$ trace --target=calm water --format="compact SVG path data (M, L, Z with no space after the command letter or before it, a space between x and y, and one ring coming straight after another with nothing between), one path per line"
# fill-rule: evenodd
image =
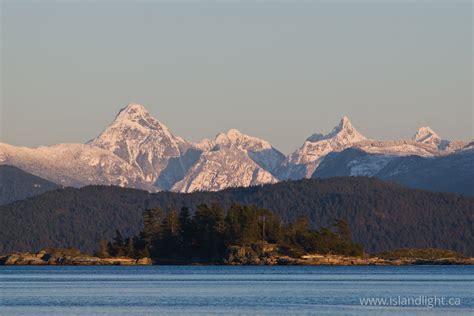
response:
M474 315L474 267L463 266L373 267L248 267L234 267L216 266L206 267L184 266L116 267L10 267L0 266L0 315L139 315L162 314L287 314L388 315L405 314ZM434 296L451 300L452 306L437 306L430 308L423 306L361 306L361 298L393 298L403 305L403 299L435 300Z

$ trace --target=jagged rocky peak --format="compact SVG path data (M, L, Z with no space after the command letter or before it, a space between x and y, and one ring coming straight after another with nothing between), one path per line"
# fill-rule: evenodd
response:
M339 151L358 143L368 139L357 131L350 121L347 116L344 116L336 127L329 133L325 135L321 134L314 134L308 138L307 138L302 147L299 148L288 157L286 165L287 169L279 175L280 178L287 179L295 179L305 177L310 177L319 164L321 159L330 152Z
M143 105L135 103L131 103L120 110L115 119L99 136L89 142L90 144L109 149L118 145L117 142L122 142L127 141L128 144L133 143L142 144L158 140L165 141L170 145L176 146L179 143L185 142L182 138L174 136L167 127L151 115Z
M194 144L194 146L198 149L202 151L207 151L209 150L215 145L213 141L207 138L204 139L203 139L199 142Z
M143 105L135 103L130 103L125 107L120 110L116 116L112 124L117 124L138 123L142 125L146 124L147 121L151 120L155 120Z
M413 137L412 138L413 141L424 143L431 143L435 141L439 142L441 139L437 133L433 131L430 127L420 127Z
M228 132L224 133L219 133L216 137L216 142L229 142L237 141L245 136L246 136L238 130L236 129L229 129Z
M312 135L308 137L306 141L314 143L324 140L333 140L343 145L354 143L368 139L358 132L352 124L347 116L343 116L338 125L329 133L325 135L317 133Z
M99 136L89 142L90 145L102 148L112 152L132 165L139 168L147 181L155 181L163 169L167 166L169 159L182 156L192 145L180 137L174 136L167 127L151 115L143 105L135 103L130 103L124 108L120 110L115 119Z
M143 105L136 103L130 103L125 107L120 110L111 126L118 125L129 128L135 129L139 129L143 128L153 130L161 130L168 137L173 137L166 126L164 125L150 114L147 109Z
M221 133L216 136L214 143L221 147L236 147L243 150L260 151L258 150L273 149L270 143L264 140L244 134L236 129L231 129L226 133Z
M327 138L335 138L338 142L342 144L346 144L353 143L361 141L366 140L366 137L359 133L352 124L347 116L344 116L341 120L339 124L335 127L331 133L327 135Z
M138 118L145 116L150 115L146 108L142 105L137 103L130 103L125 107L120 110L117 116L117 117Z
M347 116L343 116L340 121L339 126L341 129L344 128L351 128L353 127L352 124Z
M462 149L463 146L465 146L466 142L460 141L451 141L443 139L431 128L426 126L418 129L418 130L412 138L413 141L431 146L443 151L450 152L456 151Z

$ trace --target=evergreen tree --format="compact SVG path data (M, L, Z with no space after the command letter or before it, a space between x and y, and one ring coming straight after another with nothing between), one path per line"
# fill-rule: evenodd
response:
M336 234L343 240L349 243L352 242L352 239L350 227L348 221L345 219L337 219L333 225L335 229Z
M190 216L189 208L183 206L179 215L179 225L180 231L179 238L180 236L179 242L180 240L179 248L181 252L181 257L185 258L189 258L191 254L190 251L192 246L193 230L191 215Z
M227 215L225 219L226 229L226 237L227 241L239 245L245 245L258 240L259 228L258 223L258 219L255 207L243 206L237 204L233 204L228 211Z
M110 255L115 257L120 256L124 256L125 254L124 248L125 244L124 243L124 239L120 231L116 229L116 235L113 239L111 243L110 241L107 246L108 250L108 252Z
M143 217L143 221L144 225L143 232L142 236L144 240L148 245L148 249L151 256L156 257L160 255L161 242L163 231L163 227L162 223L164 218L164 214L162 210L158 208L154 208L145 210Z
M225 249L224 248L225 244L223 239L224 235L224 213L222 208L217 204L212 204L210 208L204 204L197 206L197 210L193 219L193 224L195 228L193 236L193 243L195 247L195 254L203 260L217 261L221 259Z
M161 246L160 251L161 256L168 257L174 257L180 254L180 227L179 214L174 208L173 210L169 211L165 217L162 222L162 235L160 241Z
M159 208L151 208L153 209L148 209L144 211L143 216L143 225L144 223L143 234L144 238L150 240L154 239L158 239L161 237L162 229L162 222L164 218L164 212Z
M144 229L139 235L131 238L124 238L118 229L115 238L110 242L105 252L113 256L127 256L137 258L151 256L155 261L168 262L178 261L191 262L223 262L226 250L230 246L255 246L262 241L276 243L285 254L296 257L306 253L336 254L358 256L363 254L362 246L352 243L350 226L346 220L338 218L330 228L324 227L318 230L311 230L307 216L298 217L295 222L285 225L270 210L257 208L253 206L234 204L229 208L225 217L223 208L215 202L210 206L203 204L198 206L195 215L191 217L188 208L182 208L179 214L174 208L166 213L158 209L149 209L144 212Z
M141 234L138 236L133 237L133 241L135 258L141 258L150 257L149 247L149 243L143 238L143 233L139 233Z

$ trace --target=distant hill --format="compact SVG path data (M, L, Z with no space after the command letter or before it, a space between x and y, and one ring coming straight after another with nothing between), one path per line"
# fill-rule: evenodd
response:
M47 247L77 247L83 251L91 251L95 249L99 240L112 238L118 228L126 235L137 233L142 227L142 213L144 209L154 207L168 208L194 207L199 204L217 202L226 207L233 203L252 204L271 209L286 222L307 215L313 227L328 226L337 218L347 218L352 227L354 240L360 242L368 252L378 252L399 248L443 248L457 251L474 256L474 199L452 194L431 192L412 189L370 178L358 177L348 178L316 179L282 182L277 184L243 188L237 188L216 192L197 192L189 194L166 192L154 193L111 186L90 186L79 189L71 188L47 192L39 196L0 207L0 253L37 250Z
M0 165L0 205L6 204L44 193L44 192L56 189L61 188L59 185L26 172L18 168L7 165Z
M313 174L313 177L324 178L339 176L360 176L362 175L376 177L384 180L396 182L409 187L442 192L462 193L474 197L474 150L470 149L457 152L450 155L433 157L422 157L413 155L409 156L392 156L377 154L372 154L355 148L351 148L340 152L334 152L327 155Z

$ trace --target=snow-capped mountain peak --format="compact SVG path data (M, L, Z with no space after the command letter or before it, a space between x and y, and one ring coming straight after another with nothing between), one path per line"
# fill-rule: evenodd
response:
M143 131L143 129L155 130L160 131L168 138L174 138L181 139L178 137L174 137L166 126L159 121L151 115L148 111L143 105L135 103L130 103L125 107L120 110L112 124L108 128L109 130L112 126L116 126L118 125L125 129L130 128ZM100 138L104 133L99 136Z
M233 142L237 141L243 137L246 136L238 130L236 129L231 129L224 133L218 133L220 134L216 135L215 142L218 143L222 143Z
M347 116L343 116L340 121L339 126L341 129L344 128L351 128L353 127L352 124Z
M331 133L327 134L323 139L332 139L341 145L345 145L362 141L368 139L358 132L355 128L350 121L346 115L340 121L338 125L333 129Z
M146 108L142 105L137 103L130 103L125 107L121 109L117 115L117 119L119 117L130 117L128 118L139 117L148 116L150 115Z
M449 152L458 150L462 148L465 144L465 142L453 141L455 142L442 139L434 130L429 127L425 127L418 128L418 130L412 138L413 141L431 146L440 150Z
M132 103L120 110L115 119L99 136L89 142L90 145L108 150L112 152L132 165L138 167L143 173L144 178L148 181L155 181L167 165L169 159L181 157L192 145L183 139L172 134L167 127L151 115L144 106L136 103Z
M435 140L441 140L437 133L433 131L430 127L420 127L413 137L412 138L413 141L424 143L430 143Z
M319 164L320 160L329 153L335 151L340 151L356 143L367 140L368 139L357 131L350 121L347 116L344 116L336 127L329 133L325 135L319 134L314 134L308 138L306 140L303 145L288 157L287 162L287 172L279 177L283 178L293 178L310 177Z
M236 129L231 129L225 133L221 133L216 136L214 143L222 147L234 147L238 148L242 150L259 151L268 149L272 149L272 145L268 142L264 140L244 134Z
M346 115L338 123L328 134L314 134L306 139L302 146L287 157L273 147L268 141L247 135L236 129L231 129L226 132L218 134L213 140L205 139L198 143L194 144L172 134L167 127L151 115L143 105L136 103L130 103L119 111L110 125L98 136L86 144L66 144L28 149L4 144L0 144L0 164L10 164L54 182L66 185L82 186L88 184L113 184L148 189L152 191L160 189L187 192L198 190L218 190L234 186L245 186L276 182L280 180L310 177L329 154L343 151L348 148L353 148L366 153L377 155L376 164L364 165L363 173L368 175L372 174L393 157L416 155L426 157L440 156L472 149L473 145L463 141L452 141L442 140L430 127L423 127L410 139L387 141L368 139L358 132Z
M242 133L238 130L234 128L230 129L229 130L226 134L229 138L234 139L236 139L241 137L245 134Z
M246 186L277 182L278 180L274 173L278 167L282 164L285 159L284 155L272 147L270 143L264 140L244 134L236 129L231 129L227 132L218 134L212 142L206 139L202 141L196 146L200 148L209 148L209 150L204 152L200 157L196 164L191 168L183 180L178 182L173 186L173 190L183 192L191 192L197 190L209 190L213 191L235 186Z
M324 140L331 140L339 143L342 145L363 141L368 139L358 132L352 124L347 116L343 116L338 125L333 128L331 132L325 135L316 133L307 138L306 141L314 143Z

